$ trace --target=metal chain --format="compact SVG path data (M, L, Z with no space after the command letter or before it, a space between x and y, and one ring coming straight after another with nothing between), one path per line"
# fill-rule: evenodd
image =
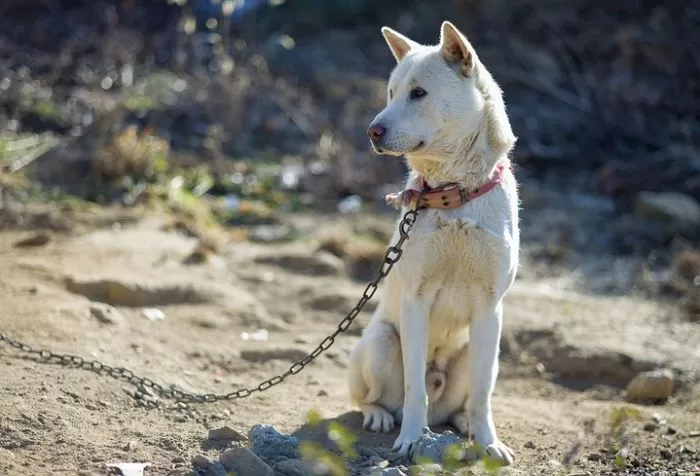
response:
M183 403L209 403L234 400L247 397L256 392L262 392L282 382L289 376L298 374L311 362L333 345L337 336L346 331L378 289L379 285L402 256L404 243L408 238L408 234L417 219L418 210L409 210L405 212L399 225L399 238L395 244L387 249L382 263L374 280L368 284L357 304L341 321L334 332L328 336L308 355L295 363L285 372L263 381L257 387L243 388L224 394L199 394L164 386L146 377L139 376L127 368L111 366L100 361L69 354L54 352L50 350L37 348L11 338L0 331L0 342L33 356L43 362L79 368L110 376L115 379L148 389L161 397Z

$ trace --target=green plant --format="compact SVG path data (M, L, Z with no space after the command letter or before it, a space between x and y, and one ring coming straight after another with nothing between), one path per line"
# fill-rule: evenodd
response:
M614 455L614 464L619 468L624 468L626 465L626 459L628 451L628 446L629 440L628 431L630 423L634 421L639 421L643 419L641 412L637 409L632 407L623 406L614 408L611 413L609 423L609 432L608 437L610 441L610 447L611 451Z

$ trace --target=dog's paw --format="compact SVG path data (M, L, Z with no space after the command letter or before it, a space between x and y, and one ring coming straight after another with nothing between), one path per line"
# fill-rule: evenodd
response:
M423 433L423 427L409 425L403 424L400 433L393 445L392 450L396 452L401 456L409 456L411 452L413 444L420 438Z
M514 461L515 455L513 451L499 440L496 440L495 442L485 447L484 450L489 457L493 459L503 463L505 465L510 465Z
M376 432L389 432L394 428L395 422L394 417L385 409L377 405L366 405L362 410L364 415L363 428Z
M496 434L495 428L488 421L471 421L469 427L474 432L472 436L473 440L476 444L477 449L480 453L485 454L492 459L500 462L506 465L512 464L515 456L513 451L507 446L500 441Z

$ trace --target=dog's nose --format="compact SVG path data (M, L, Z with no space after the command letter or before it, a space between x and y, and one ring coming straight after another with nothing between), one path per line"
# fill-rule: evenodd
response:
M369 127L367 131L368 135L372 141L377 142L381 139L386 132L386 130L383 126L379 125L374 125Z

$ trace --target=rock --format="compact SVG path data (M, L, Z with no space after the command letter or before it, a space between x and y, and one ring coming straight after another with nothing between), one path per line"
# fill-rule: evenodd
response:
M211 461L203 455L196 455L192 460L192 465L195 469L194 475L199 476L228 476L228 472L225 466L218 462Z
M248 435L250 442L250 447L255 454L268 464L272 465L286 459L299 459L299 440L295 436L282 434L278 432L270 425L257 424L250 428Z
M527 441L524 446L527 449L535 449L536 447L536 445L531 441Z
M307 476L315 474L311 463L298 459L288 459L277 462L273 467L276 476Z
M192 458L192 466L196 468L208 468L211 463L211 462L206 456L200 454L196 455Z
M421 436L416 442L413 447L412 460L417 463L424 461L442 462L446 454L446 450L453 445L459 445L463 443L463 440L453 432L448 430L441 434L435 433L426 428Z
M644 192L640 192L636 197L635 214L637 217L647 219L676 224L685 229L691 230L700 227L700 203L692 197L681 193L669 192L664 193Z
M255 261L260 264L274 265L288 270L297 273L314 276L330 276L339 275L344 272L344 262L337 257L329 253L323 252L309 254L296 254L266 255L258 257Z
M20 240L14 244L14 247L38 247L43 246L47 244L52 240L52 236L46 233L39 232L31 236L24 239Z
M90 307L90 312L92 316L96 318L99 322L107 324L121 324L124 320L123 316L114 307L107 304L99 303L92 303Z
M274 471L268 465L249 449L244 447L237 447L225 451L220 457L219 461L227 470L232 472L238 476L274 476Z
M672 395L674 383L674 377L672 371L665 369L661 369L641 373L632 379L627 386L626 393L626 401L633 402L665 401Z
M244 441L246 440L246 436L235 429L228 426L224 426L222 427L209 430L208 435L208 440L215 440Z

